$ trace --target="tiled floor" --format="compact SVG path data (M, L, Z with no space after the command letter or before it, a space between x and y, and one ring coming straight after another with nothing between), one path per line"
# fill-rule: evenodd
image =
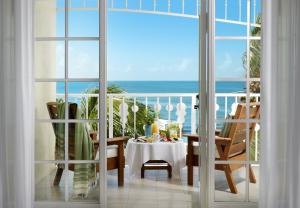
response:
M183 169L181 179L168 179L166 171L158 171L154 170L150 171L146 171L144 179L138 178L130 179L128 175L128 168L125 169L125 182L124 187L117 187L117 171L109 171L108 176L108 188L107 192L108 198L108 208L150 208L161 207L166 208L170 207L174 208L178 207L182 208L187 207L199 207L199 187L196 185L192 187L187 186L186 169ZM236 182L239 193L235 194L230 193L224 173L220 171L215 171L215 199L218 201L243 201L246 199L245 170L242 169L234 172L234 178ZM53 187L52 184L55 172L52 172L51 174L40 182L36 184L36 200L41 201L64 201L65 179L66 175L65 173L60 184L58 187ZM68 191L70 200L75 201L98 201L99 197L99 184L93 188L91 190L87 198L77 198L72 195L72 173L70 171ZM257 201L258 186L258 182L255 184L249 184L249 201ZM259 177L258 167L254 167L254 171L257 178ZM196 184L197 172L197 168L195 168L194 184Z
M117 187L116 179L117 175L113 172L110 173L108 179L108 207L113 208L121 207L122 208L135 208L144 207L142 208L153 207L199 207L199 186L190 187L186 185L187 183L186 169L183 169L181 179L168 179L166 171L147 171L145 175L145 179L136 178L134 179L129 179L126 173L125 186L121 188ZM238 194L232 194L229 189L227 183L224 173L220 171L215 171L215 201L244 201L246 198L246 192L245 179L246 171L241 168L240 170L234 172L234 179L237 184ZM249 185L249 201L257 201L258 185L258 180L257 183ZM197 168L194 169L194 184L197 184L196 180L197 178ZM256 177L259 178L258 167L253 167Z
M159 171L153 170L145 172L145 179L138 178L130 179L126 173L125 186L121 188L117 188L116 179L117 175L113 173L110 174L108 178L108 207L113 208L135 208L141 207L146 208L165 207L163 208L173 207L184 208L188 207L192 207L193 202L195 208L198 202L197 197L199 193L197 187L190 187L186 186L186 180L176 179L177 178L168 179L167 172L162 170ZM185 172L184 170L182 178L186 178Z

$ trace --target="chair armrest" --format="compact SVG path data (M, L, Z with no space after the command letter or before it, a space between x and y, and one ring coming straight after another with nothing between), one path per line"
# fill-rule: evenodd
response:
M218 136L219 136L222 130L220 129L216 129L215 131L215 135Z
M188 141L189 142L193 141L198 142L199 140L199 135L195 134L186 134L188 135L183 135L187 137Z
M231 138L225 138L223 137L215 136L215 144L218 145L226 145L230 143L231 142Z
M130 138L127 136L122 136L124 137L120 137L108 138L107 141L107 145L112 145L121 143L126 141Z

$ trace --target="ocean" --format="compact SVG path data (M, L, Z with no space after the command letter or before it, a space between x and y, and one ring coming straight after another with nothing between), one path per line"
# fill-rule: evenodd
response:
M108 86L114 85L118 86L128 93L198 93L198 81L108 81ZM220 81L216 83L216 93L245 93L246 83L242 81L233 81L228 82ZM88 82L71 82L68 87L69 93L84 93L87 89L94 88L98 88L98 83ZM191 128L191 98L183 98L183 101L186 105L186 113L185 122L183 128L183 132L190 132ZM160 98L160 103L162 107L160 114L160 119L168 119L168 111L165 109L168 104L168 97ZM219 106L219 110L217 112L217 118L225 118L225 98L217 98L217 102ZM180 99L179 97L175 98L171 98L171 102L174 108L171 114L171 120L176 121L177 117L175 108L177 103L179 103ZM231 112L231 104L236 101L233 97L227 98L227 112ZM64 83L57 83L57 93L64 93ZM148 97L148 105L153 107L157 100L153 97ZM137 101L145 103L145 97L138 97ZM73 102L79 102L78 98L70 98L69 100Z

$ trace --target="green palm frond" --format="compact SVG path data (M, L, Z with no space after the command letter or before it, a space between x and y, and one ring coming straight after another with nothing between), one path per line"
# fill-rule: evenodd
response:
M152 118L147 117L145 111L146 113L146 106L142 103L136 100L136 104L140 110L136 114L136 129L134 129L134 114L131 109L134 104L134 100L132 98L128 98L124 100L128 105L129 112L128 117L128 121L126 125L125 134L129 136L140 135L144 135L144 131L143 127L146 122L147 124L147 120ZM85 97L81 99L80 104L81 114L81 118L92 119L97 119L98 111L98 97L91 97L85 98ZM114 136L121 136L123 132L122 131L122 125L120 121L119 108L120 104L122 103L122 99L114 98L113 103L113 122ZM112 85L107 88L107 93L113 94L114 93L124 93L125 91L116 85ZM96 88L92 88L85 91L86 94L98 94L100 89ZM89 124L92 127L93 131L97 131L98 127L97 123L94 122ZM153 117L152 120L154 119L154 110L150 107L148 107L149 116L150 115ZM109 106L107 103L107 112L109 112ZM107 123L109 118L107 114Z

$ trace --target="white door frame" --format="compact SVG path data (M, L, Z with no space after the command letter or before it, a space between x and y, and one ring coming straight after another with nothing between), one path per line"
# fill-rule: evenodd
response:
M200 111L199 116L199 137L202 140L199 139L199 162L198 166L200 170L200 207L204 208L208 207L208 188L209 184L207 179L208 177L208 153L207 149L208 145L207 134L207 124L208 124L207 120L208 116L207 111L208 107L207 98L208 98L207 93L207 45L208 31L207 6L207 0L201 0L200 10L199 29L199 80L199 100L200 98L199 107Z
M107 153L106 155L107 150L106 145L107 147L107 120L106 122L107 114L107 56L107 0L100 0L99 11L100 14L99 17L100 38L99 43L100 43L99 50L100 62L99 64L100 68L99 74L100 78L99 95L99 135L100 143L99 141L100 146L99 150L100 152L99 157L100 155L99 167L101 167L99 171L100 175L100 208L107 208Z
M201 204L202 207L238 208L245 207L253 208L258 207L258 203L254 202L216 202L214 197L215 193L215 126L216 118L215 101L216 103L215 94L215 83L216 79L215 72L215 42L216 38L215 31L216 14L215 7L216 5L215 0L207 0L207 8L208 12L207 29L208 37L207 42L207 61L208 59L207 68L207 97L205 97L203 93L203 99L206 99L207 103L207 109L200 109L205 111L200 113L202 114L207 113L208 117L206 121L208 126L207 132L208 136L207 143L207 148L202 155L201 151L201 157L208 155L207 161L203 161L201 158L201 165L206 164L208 173L201 172L202 176L208 181L208 185L204 183L204 187L207 191L201 192L201 198L206 199L205 203ZM250 63L249 62L249 57L250 31L251 27L250 18L250 0L246 0L247 2L247 61L248 59L247 68L248 66L247 75L247 93L246 97L248 108L247 113L248 117L246 120L248 126L251 121L249 118L249 112L250 92L248 83L250 79L249 70ZM249 160L249 156L247 156L247 161L245 161L246 167L246 180L248 180L249 170L249 165L251 164ZM249 151L249 131L247 127L247 137L246 141L247 145L247 151ZM259 38L251 37L251 40L259 40ZM201 72L204 73L204 67L202 67ZM235 40L235 37L231 38ZM203 184L202 180L201 185ZM247 190L246 193L247 196Z

